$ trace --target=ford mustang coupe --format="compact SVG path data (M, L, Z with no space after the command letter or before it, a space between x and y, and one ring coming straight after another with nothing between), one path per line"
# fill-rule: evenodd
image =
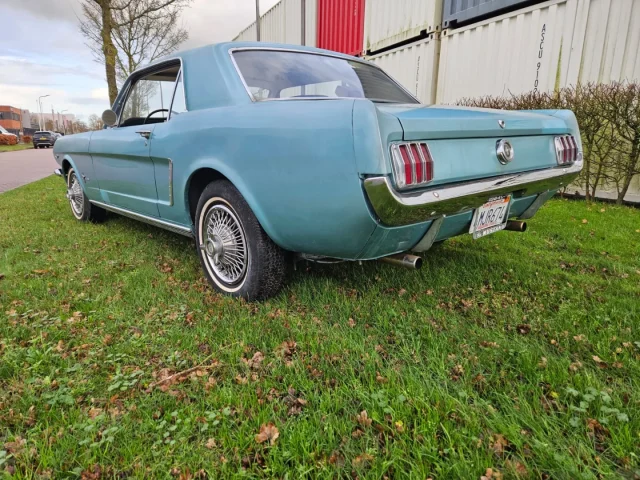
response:
M206 277L217 291L251 300L268 298L283 286L288 255L318 261L379 259L418 269L422 260L416 254L447 238L468 233L476 239L503 229L524 231L525 223L558 189L570 183L582 169L582 146L574 113L564 110L519 112L423 105L377 66L362 59L314 48L261 43L223 43L174 54L132 73L123 86L112 108L103 114L105 129L61 138L55 143L56 173L65 179L72 213L80 221L102 221L110 210L193 238Z

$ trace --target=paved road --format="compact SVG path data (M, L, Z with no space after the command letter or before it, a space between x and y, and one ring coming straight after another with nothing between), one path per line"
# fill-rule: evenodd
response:
M49 149L33 149L10 152L4 152L0 153L0 193L32 182L53 174L53 170L58 167L53 157L53 151L50 147Z

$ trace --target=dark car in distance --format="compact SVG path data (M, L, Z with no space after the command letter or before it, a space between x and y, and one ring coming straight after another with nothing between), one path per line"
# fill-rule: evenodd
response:
M52 147L55 143L58 137L54 132L48 131L36 131L33 136L33 144L34 148L47 148Z

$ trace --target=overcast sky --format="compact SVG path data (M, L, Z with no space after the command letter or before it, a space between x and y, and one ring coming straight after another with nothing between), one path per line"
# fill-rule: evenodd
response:
M8 105L37 111L37 96L49 94L48 98L43 98L43 110L51 113L52 105L56 112L66 110L85 119L92 113L100 115L109 105L103 66L97 63L79 31L77 16L81 14L79 5L84 0L0 0L0 16L2 27L2 39L0 43L0 105ZM255 19L255 0L193 0L192 6L184 11L182 21L190 36L181 49L230 40ZM261 13L265 12L279 0L260 0Z

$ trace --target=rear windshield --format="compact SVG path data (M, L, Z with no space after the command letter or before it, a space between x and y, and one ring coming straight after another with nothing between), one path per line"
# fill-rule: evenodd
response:
M51 133L47 131L39 131L35 132L35 135L50 135Z
M256 101L274 99L297 98L366 98L375 102L392 103L419 103L407 93L379 68L363 63L325 55L295 52L259 50L234 51L233 57L248 88Z

